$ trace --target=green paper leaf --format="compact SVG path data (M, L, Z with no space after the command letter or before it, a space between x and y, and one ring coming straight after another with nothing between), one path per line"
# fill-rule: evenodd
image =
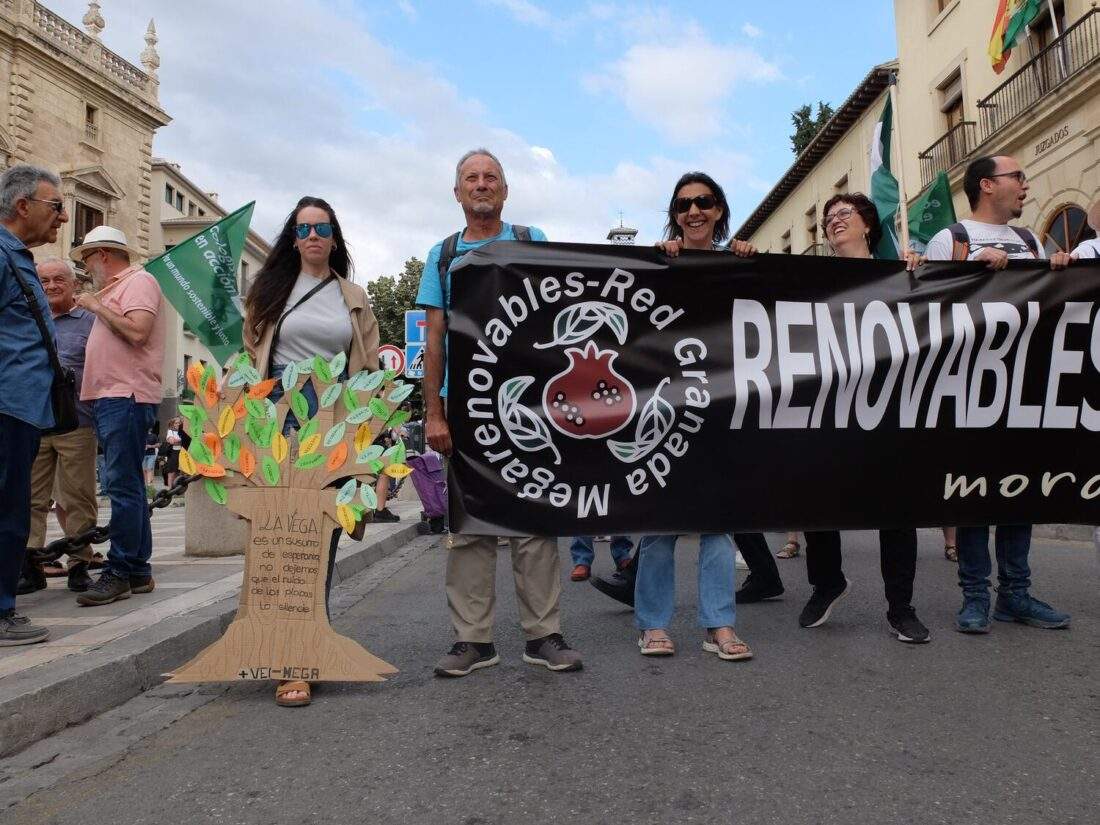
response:
M294 415L300 423L309 418L309 408L308 401L302 392L295 389L290 391L289 396L291 409Z
M312 373L313 367L313 359L306 359L297 363L298 369L300 374L308 375Z
M335 500L336 505L349 504L355 496L358 483L356 479L352 478L347 481L340 489Z
M269 419L277 419L278 413L275 404L269 397L263 398L263 403L265 411L265 417Z
M373 416L386 421L391 415L391 410L382 399L375 397L369 402L369 407Z
M348 413L354 412L360 405L358 397L353 390L346 386L345 386L342 397L345 408Z
M328 383L334 380L327 361L318 355L313 358L313 374L319 378L323 382Z
M226 505L228 497L226 489L223 484L218 482L213 479L208 478L204 480L204 486L205 490L212 500L221 505Z
M369 461L376 460L383 454L383 447L380 445L370 445L359 453L356 459L356 463L365 463Z
M235 433L231 433L222 441L222 449L227 461L235 464L239 458L241 445L239 436Z
M299 369L297 363L291 362L285 368L281 378L281 382L285 392L289 392L295 386L299 376Z
M346 432L346 424L343 422L339 422L329 429L324 438L323 443L326 448L330 448L334 446L338 443L343 440Z
M247 414L250 418L262 420L267 418L267 411L265 406L259 399L247 398L244 403Z
M247 382L245 376L239 371L234 371L227 380L227 386L231 388L238 388L244 386Z
M356 387L357 390L372 391L379 387L386 379L384 371L380 370L370 373L366 380L363 382L361 387Z
M375 491L371 485L367 484L362 484L359 491L361 500L369 509L374 510L377 506L377 497Z
M280 469L278 464L272 456L264 456L261 463L262 474L264 478L270 486L274 486L278 485L280 478Z
M199 464L213 464L213 457L208 447L200 439L193 439L188 451L192 458Z
M384 371L384 381L392 381L396 378L398 374L395 370L388 369Z
M339 376L342 374L347 363L347 355L343 352L338 352L328 363L328 368L331 376Z
M357 503L349 503L348 506L355 513L357 521L361 521L366 512L367 508L361 504Z
M414 386L410 384L401 384L388 396L388 400L395 404L400 404L413 392Z
M295 462L295 467L302 469L313 469L324 464L325 460L324 454L316 452L304 456L300 456Z
M203 423L207 420L208 415L204 409L194 404L181 404L178 409L181 415L185 417L192 424L191 435L193 436L201 431Z
M247 352L243 352L238 355L234 361L234 365L238 370L245 367L251 367L252 365L251 358Z
M387 429L399 427L409 420L411 416L411 412L407 410L397 410L384 425Z
M251 366L240 367L239 372L246 377L247 383L251 385L260 383L263 379L258 370Z
M318 422L316 418L307 421L305 425L299 430L298 439L300 443L315 434L318 428ZM299 419L300 424L302 419Z
M332 406L340 395L342 388L341 384L336 383L326 389L320 398L319 402L321 407L326 409Z
M375 474L381 473L384 469L386 465L381 460L375 459L367 462L369 471Z
M372 410L370 406L361 406L349 414L345 420L350 424L357 425L363 423L372 417Z
M369 389L366 384L369 382L371 374L367 371L361 371L350 377L346 384L347 387L355 391L363 391Z
M213 378L217 383L217 373L213 365L208 363L205 368L201 376L199 384L200 388L206 389L205 388L209 379Z
M269 420L249 419L246 428L246 433L253 443L258 446L264 448L269 447L274 434L277 422L274 420Z

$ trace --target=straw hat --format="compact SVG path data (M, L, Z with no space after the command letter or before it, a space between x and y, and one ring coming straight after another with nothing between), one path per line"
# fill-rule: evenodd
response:
M88 251L99 249L117 250L125 252L129 255L132 262L138 260L142 257L140 252L134 248L129 246L125 235L120 229L104 225L93 228L87 233L82 244L74 248L70 253L70 259L81 264Z

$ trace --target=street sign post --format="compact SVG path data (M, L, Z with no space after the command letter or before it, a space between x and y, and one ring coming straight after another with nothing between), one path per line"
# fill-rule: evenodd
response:
M406 344L404 352L405 366L404 374L408 379L424 379L424 348L426 343L427 329L426 310L410 310L405 312L405 332Z

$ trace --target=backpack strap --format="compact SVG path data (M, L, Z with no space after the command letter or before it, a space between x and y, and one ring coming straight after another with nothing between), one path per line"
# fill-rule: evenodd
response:
M1009 226L1026 244L1035 258L1039 258L1038 242L1033 232L1027 229L1016 226Z
M512 227L515 239L519 241L531 241L531 233L529 227L521 225L517 225L513 224Z
M951 234L953 244L951 260L960 261L964 261L968 259L970 246L968 233L965 227L961 222L950 224L948 228Z

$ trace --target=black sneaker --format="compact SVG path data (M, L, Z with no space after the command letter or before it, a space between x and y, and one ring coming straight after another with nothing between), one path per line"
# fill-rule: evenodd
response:
M845 579L844 585L839 589L814 588L812 595L800 614L799 621L800 626L804 628L811 628L820 626L826 623L836 602L848 593L849 582Z
M559 672L580 670L582 666L581 656L566 643L561 634L556 633L537 639L528 641L522 659L529 664L541 665L552 671Z
M0 612L0 646L16 646L36 643L45 641L49 638L50 632L48 628L32 625L27 618L16 613L14 609Z
M896 635L899 641L916 644L928 643L931 638L929 630L918 618L914 610L910 605L896 611L892 610L887 612L887 617L891 635Z
M389 509L385 507L374 511L373 520L375 522L381 522L392 523L400 521L400 517L389 510Z
M745 580L741 588L736 591L736 604L743 604L753 603L775 598L783 594L784 588L780 580L765 582L750 574Z
M155 588L155 581L152 575L142 576L136 576L132 575L129 577L130 591L133 594L143 594L152 592Z
M47 588L47 580L41 565L32 561L32 550L28 549L24 561L16 591L16 595L26 595Z
M108 568L103 570L98 579L83 593L77 597L77 603L86 606L95 606L109 604L119 600L127 599L132 595L128 578L118 576Z
M68 575L67 586L70 591L77 592L86 592L93 581L88 573L88 562L76 562L68 569Z
M434 671L437 676L450 677L459 677L467 675L475 670L492 666L498 664L500 660L492 643L478 643L456 642L447 654L437 664Z

